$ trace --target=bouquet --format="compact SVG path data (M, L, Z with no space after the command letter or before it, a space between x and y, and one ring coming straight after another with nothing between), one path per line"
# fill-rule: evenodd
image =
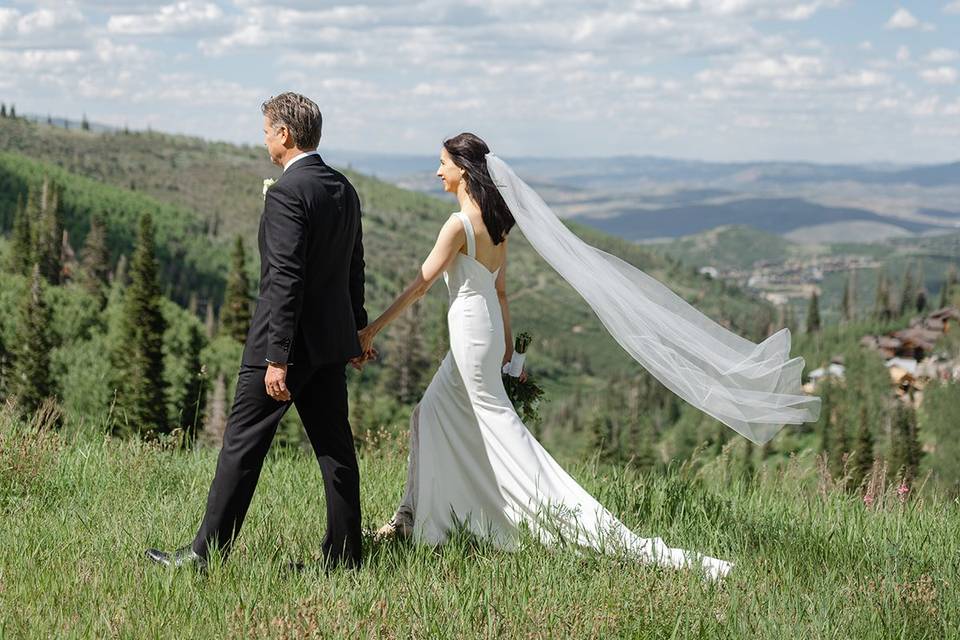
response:
M529 425L540 420L538 405L543 394L543 390L528 372L524 382L520 380L528 346L532 341L532 337L527 332L520 332L515 339L515 348L510 362L503 366L503 382L509 398L518 414L524 422Z

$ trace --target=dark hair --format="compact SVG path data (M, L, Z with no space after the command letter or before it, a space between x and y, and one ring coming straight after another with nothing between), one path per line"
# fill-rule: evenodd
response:
M515 223L514 218L489 174L485 155L490 152L487 144L477 136L471 133L462 133L444 141L443 145L455 164L465 171L466 187L467 192L479 205L484 223L495 245L500 244Z
M262 112L269 120L273 127L286 126L296 147L305 150L315 149L318 145L321 136L322 116L318 106L310 99L302 95L291 92L284 92L262 103L261 108Z

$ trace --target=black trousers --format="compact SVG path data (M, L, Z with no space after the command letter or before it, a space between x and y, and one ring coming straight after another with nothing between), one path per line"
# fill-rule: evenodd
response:
M359 473L352 434L349 424L345 364L310 368L294 365L288 367L286 383L321 468L326 496L327 530L321 550L330 567L342 563L359 568L361 560L361 517L359 493ZM280 420L289 407L291 402L278 402L267 395L264 383L265 367L242 366L239 374L235 398L227 423L215 473L209 492L204 518L193 543L193 550L204 558L213 547L227 555L240 530L254 493L264 460L274 437Z

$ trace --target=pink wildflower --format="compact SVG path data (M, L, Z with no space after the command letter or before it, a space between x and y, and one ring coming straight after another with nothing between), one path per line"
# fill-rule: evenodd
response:
M904 482L897 488L897 493L901 502L904 502L910 490L907 484Z

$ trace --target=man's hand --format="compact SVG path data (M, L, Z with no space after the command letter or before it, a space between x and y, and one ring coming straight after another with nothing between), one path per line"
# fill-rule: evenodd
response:
M352 367L358 371L362 371L365 364L368 360L375 359L378 357L379 353L375 348L371 347L370 349L359 356L352 358L349 362Z
M265 382L266 392L270 397L279 402L285 402L290 400L291 396L285 384L285 380L287 371L287 364L268 363L267 369L264 381Z

